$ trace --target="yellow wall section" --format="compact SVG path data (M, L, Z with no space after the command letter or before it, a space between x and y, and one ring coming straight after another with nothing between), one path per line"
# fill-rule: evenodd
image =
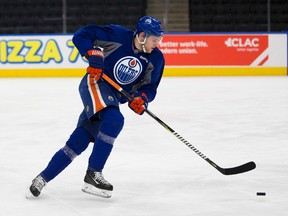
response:
M287 67L272 67L266 68L268 67L258 68L260 67L254 68L220 68L221 67L209 68L184 68L170 67L166 67L164 71L164 76L287 76ZM85 68L81 68L75 69L76 68L66 69L68 68L62 69L46 69L40 68L42 69L6 69L0 70L0 77L60 77L82 77L85 73Z
M0 70L0 77L47 77L81 77L85 75L85 68L77 69L73 68L69 69L65 68L66 69L45 69L42 68L38 69L10 69Z
M181 68L167 67L164 71L164 76L287 76L287 68L285 67L268 67L258 68L244 67L234 68L236 67L231 68L227 67L223 68L218 67L196 68Z

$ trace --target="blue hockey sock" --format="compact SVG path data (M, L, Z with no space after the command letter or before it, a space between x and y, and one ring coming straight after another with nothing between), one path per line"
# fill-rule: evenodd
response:
M123 127L124 123L124 118L118 109L114 107L109 107L105 109L99 114L99 118L101 122L97 136L96 135L92 153L90 156L89 161L88 170L101 172L112 150L114 142L116 138L119 134Z
M113 146L113 144L109 144L101 140L96 139L95 142L93 149L91 156L90 154L88 170L93 171L101 172L112 150Z
M72 162L71 158L66 155L63 150L64 149L61 149L57 152L56 152L50 161L47 167L42 171L41 175L45 180L47 182L51 181L54 178L62 171Z
M87 147L90 142L91 138L91 136L85 129L81 128L76 128L66 143L66 145L54 154L54 155L51 159L47 167L41 172L41 176L45 179L46 182L48 182L54 178L68 166L76 156L81 154Z

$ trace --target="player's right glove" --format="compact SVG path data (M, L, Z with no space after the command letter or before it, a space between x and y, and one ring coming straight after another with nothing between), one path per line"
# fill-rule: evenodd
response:
M133 100L129 102L128 106L136 113L140 115L142 115L147 107L148 107L148 99L146 94L145 93L141 93L135 92L137 93L132 94Z
M98 47L94 49L88 51L86 56L85 56L89 63L89 67L87 67L87 72L91 74L95 79L97 81L100 79L103 73L104 63L104 55L102 50Z

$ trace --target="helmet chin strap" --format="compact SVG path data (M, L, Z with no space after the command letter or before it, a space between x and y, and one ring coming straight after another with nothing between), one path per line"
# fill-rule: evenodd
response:
M146 53L145 44L147 38L145 34L144 41L142 42L140 41L137 33L136 38L139 44L141 44L142 48L144 53Z

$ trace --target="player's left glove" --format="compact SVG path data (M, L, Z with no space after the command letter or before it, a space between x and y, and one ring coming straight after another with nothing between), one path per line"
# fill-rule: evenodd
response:
M89 67L87 67L87 72L91 74L95 79L97 82L101 77L103 72L104 64L104 55L102 50L98 47L95 47L97 48L88 51L86 56L85 56L89 63Z
M132 94L133 100L129 102L128 106L136 113L140 115L142 115L147 107L148 107L148 99L146 94L145 93L141 93L135 92L137 93Z

